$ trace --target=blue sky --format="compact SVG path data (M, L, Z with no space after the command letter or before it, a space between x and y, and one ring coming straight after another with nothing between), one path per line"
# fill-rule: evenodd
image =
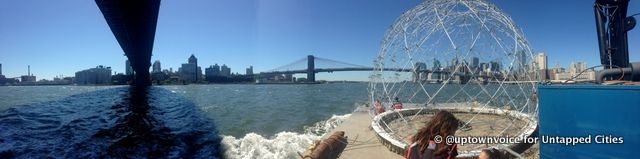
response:
M191 0L187 1L165 0L161 5L152 60L160 60L164 69L171 67L176 70L191 54L195 54L202 68L216 63L229 65L233 72L243 73L246 67L253 65L256 72L273 69L305 57L310 54L320 57L362 65L371 65L379 50L381 40L386 30L400 14L421 2L417 0L263 0L254 1L240 0ZM40 78L52 79L56 75L72 76L77 71L101 65L110 66L116 73L124 72L125 57L94 1L61 0L57 1L22 0L18 1L0 1L0 60L4 76L15 77L26 74L27 65L31 65L31 72ZM570 1L532 0L491 0L512 18L521 27L534 51L547 53L550 67L558 63L565 68L571 61L585 61L590 66L599 64L592 0ZM344 72L340 73L319 73L317 79L342 80L367 80L369 72ZM640 30L636 28L629 33L631 61L640 61ZM640 13L640 2L631 1L628 14Z

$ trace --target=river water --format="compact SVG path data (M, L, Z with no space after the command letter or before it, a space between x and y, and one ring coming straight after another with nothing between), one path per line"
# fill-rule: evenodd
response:
M0 158L42 158L46 157L63 158L154 158L166 156L180 158L202 157L207 158L294 158L313 140L318 139L327 131L334 127L358 106L367 100L367 83L333 84L299 85L200 85L160 86L144 90L134 89L127 86L52 86L0 87L0 148Z
M312 141L320 138L368 101L369 84L365 83L330 83L332 84L292 85L262 85L248 84L155 86L148 89L137 89L127 86L24 86L0 87L0 158L165 158L298 158L297 152L303 152ZM460 102L472 97L479 101L502 101L481 95L474 96L473 92L487 91L494 92L500 86L490 85L483 87L453 85L443 89L435 100L442 102ZM415 85L403 85L404 91L395 94L407 102L422 103L427 99L414 90L423 87ZM503 86L505 91L497 92L516 92L523 88L512 86ZM423 88L429 91L437 91L441 85L428 85ZM520 101L529 91L510 98ZM513 99L491 105L502 105L513 101Z

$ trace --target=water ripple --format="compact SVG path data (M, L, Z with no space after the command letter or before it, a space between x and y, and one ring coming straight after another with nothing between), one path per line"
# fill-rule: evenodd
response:
M141 89L121 87L74 95L56 101L24 105L13 107L0 112L0 158L150 158L219 158L221 139L213 122L208 118L191 102L164 89L156 87Z

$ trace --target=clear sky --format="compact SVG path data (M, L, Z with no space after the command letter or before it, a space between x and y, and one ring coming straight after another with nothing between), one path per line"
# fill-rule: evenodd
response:
M254 65L254 72L270 70L305 57L310 54L324 58L362 65L371 65L379 50L381 40L388 28L400 14L421 2L417 0L261 0L254 1L241 0L165 0L161 3L152 61L160 60L164 69L172 68L176 70L191 54L195 54L202 68L216 63L229 65L233 72L244 73L244 69L250 65ZM101 65L112 67L114 72L124 73L125 57L94 1L90 0L58 0L54 1L31 0L0 1L0 60L4 76L15 77L27 74L27 65L31 65L31 72L39 79L52 79L56 75L72 76L77 71ZM572 61L585 61L590 66L599 64L593 6L593 0L490 0L512 17L521 28L535 52L547 52L550 68L557 63L566 68ZM317 79L342 80L367 80L369 72L318 73ZM640 25L629 33L630 61L640 61ZM640 1L630 1L629 15L640 12Z

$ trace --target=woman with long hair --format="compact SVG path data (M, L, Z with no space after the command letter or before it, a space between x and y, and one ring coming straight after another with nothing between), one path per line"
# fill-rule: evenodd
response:
M408 149L406 159L453 159L458 155L457 151L456 144L452 143L447 143L446 140L447 136L454 136L459 126L459 120L451 113L447 111L439 110L432 119L432 120L428 122L426 126L420 129L411 139L413 143Z

